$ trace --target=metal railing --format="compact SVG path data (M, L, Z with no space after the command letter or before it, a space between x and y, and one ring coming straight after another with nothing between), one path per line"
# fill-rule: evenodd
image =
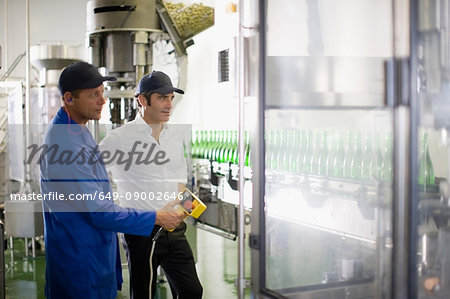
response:
M14 61L10 67L6 70L5 75L4 73L2 77L0 77L0 81L5 81L14 70L23 58L24 57L26 56L26 52L22 52L24 53L19 54Z

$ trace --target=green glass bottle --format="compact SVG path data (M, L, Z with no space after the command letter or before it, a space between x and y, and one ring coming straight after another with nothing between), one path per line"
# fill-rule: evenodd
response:
M210 135L210 137L207 145L206 154L205 158L209 160L212 160L212 152L213 150L216 137L216 131L209 131Z
M393 181L393 167L392 163L393 159L393 152L392 150L393 146L392 133L388 132L385 136L383 159L381 166L380 180L385 182L390 183Z
M193 158L197 158L197 151L199 144L200 137L199 136L199 131L196 131L194 130L190 133L192 134L191 149L191 157Z
M233 145L236 141L235 140L235 135L234 130L230 130L229 133L229 141L226 147L224 155L227 163L230 163L231 161L233 149Z
M303 131L294 130L292 133L293 137L293 143L292 150L289 160L290 158L289 165L289 172L295 174L299 172L299 169L302 150L302 136Z
M301 173L306 174L310 174L311 172L311 164L310 162L312 157L313 149L313 132L312 130L308 130L306 134L305 144L305 148L302 160L302 166Z
M278 154L278 146L277 141L278 143L278 138L277 136L279 135L277 130L271 130L270 133L269 147L268 168L272 170L277 170L278 168L277 160Z
M366 132L364 139L364 146L362 163L361 168L361 178L366 181L370 181L373 179L374 175L374 164L376 160L375 157L373 149L372 140L372 135L368 132Z
M375 180L381 180L381 176L383 159L383 151L384 149L381 142L381 135L380 131L375 133L374 144L374 152L375 152L373 165L372 168L373 175Z
M292 139L292 130L285 130L281 131L282 135L280 143L280 148L278 164L279 166L279 170L288 171L289 171L290 165L290 157L292 153L293 140Z
M202 130L201 133L201 140L198 151L198 158L203 159L205 158L206 154L205 154L208 142L208 133L206 130Z
M218 130L217 132L216 141L214 145L213 154L212 156L213 160L220 163L220 155L221 147L223 146L224 142L224 131L222 130Z
M419 156L419 167L418 182L422 190L426 193L429 186L434 186L435 182L434 170L429 151L429 136L427 132L424 132L422 138L420 155Z
M266 169L270 169L270 164L269 162L271 141L270 138L270 131L265 130L264 133L264 155L265 167Z
M328 157L329 153L328 138L328 131L324 130L321 137L320 146L319 157L317 163L318 175L323 176L327 176L328 168Z
M197 131L198 139L198 143L196 147L195 154L196 154L196 158L200 158L201 150L201 148L203 144L203 140L204 136L203 131L199 130Z
M231 135L230 130L224 131L224 137L223 142L220 147L219 152L219 163L226 163L229 161L226 161L226 152L228 144L231 143Z
M315 130L313 137L314 139L312 150L312 154L310 160L310 174L314 175L318 175L319 174L318 165L320 155L321 143L321 139L322 133L319 129Z
M278 170L282 170L283 156L284 152L285 132L284 130L280 129L281 130L277 130L276 144L275 153L276 153L274 158L276 159L275 163L276 167L275 169Z
M353 154L351 163L350 168L350 177L355 180L359 180L361 177L362 169L363 153L362 136L362 132L358 131L354 136L353 150Z
M231 164L233 164L237 165L239 160L239 156L238 141L238 133L235 129L235 131L233 131L233 140L231 148L231 152L229 155Z
M233 153L234 149L233 147L235 142L235 135L234 130L231 130L230 133L230 141L227 146L224 156L225 156L226 163L231 164L232 164Z
M220 147L223 142L223 131L221 130L217 130L216 133L216 137L214 142L212 151L212 155L211 159L214 161L218 162L219 158L219 155Z
M211 131L207 130L205 130L205 139L204 146L202 154L202 158L205 159L207 159L208 155L208 152L211 140L212 135Z
M344 132L340 131L338 135L337 145L336 150L335 156L333 164L333 177L340 178L344 177L343 176L343 171L345 156L345 137Z
M214 146L216 142L217 135L217 131L213 130L211 132L211 137L210 142L208 146L207 155L207 159L211 160L212 162L213 158L213 154Z
M212 145L214 137L213 131L211 130L207 130L207 140L205 148L204 157L204 159L209 159L210 155L210 149Z
M351 178L351 167L352 161L354 157L354 133L350 130L348 130L347 133L345 143L345 154L343 166L343 177L346 178Z
M249 131L245 131L245 161L244 165L250 167L252 166L251 159L251 146L250 137L250 133Z
M328 177L333 177L334 171L334 160L337 152L338 138L338 134L335 132L330 132L328 139L329 140L327 161L326 162L327 166L325 175Z

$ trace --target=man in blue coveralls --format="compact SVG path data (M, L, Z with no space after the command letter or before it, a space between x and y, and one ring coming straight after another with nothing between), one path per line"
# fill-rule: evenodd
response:
M59 77L59 88L62 96L63 104L48 128L40 159L41 175L41 190L43 199L46 257L46 275L45 296L50 299L85 298L83 299L115 298L122 282L121 268L116 231L134 235L150 236L155 224L168 229L175 229L186 215L173 209L155 212L120 207L115 204L108 177L102 158L115 153L100 153L97 145L86 126L87 121L100 119L103 106L106 102L103 94L104 90L103 81L115 81L116 77L103 77L94 66L85 62L77 62L65 68Z

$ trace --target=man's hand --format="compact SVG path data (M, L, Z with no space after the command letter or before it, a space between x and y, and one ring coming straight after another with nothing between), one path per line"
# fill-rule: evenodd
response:
M176 212L177 210L175 209L176 205L180 203L181 201L177 199L176 199L174 200L173 200L166 204L161 210L161 211L172 212Z
M167 230L172 230L176 228L186 217L186 214L182 212L172 211L157 211L155 224L160 226Z

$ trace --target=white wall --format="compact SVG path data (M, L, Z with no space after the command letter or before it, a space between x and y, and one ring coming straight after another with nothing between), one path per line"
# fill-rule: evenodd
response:
M173 122L182 123L191 123L194 129L237 129L238 125L238 104L237 99L234 95L234 89L233 84L228 82L218 83L218 41L216 29L214 26L197 35L194 39L195 44L187 49L188 54L186 74L187 85L185 89L185 94L177 104L172 119Z
M186 88L186 93L177 104L172 119L173 122L182 123L191 123L194 129L224 130L227 129L237 130L238 126L238 104L237 93L234 80L235 80L234 58L235 52L235 37L238 33L238 13L226 13L226 6L230 1L226 0L202 1L207 5L215 5L215 25L195 36L194 39L195 44L187 48L188 57L186 68L180 68L185 74L187 83ZM230 81L226 82L218 83L218 52L229 48L230 64Z

